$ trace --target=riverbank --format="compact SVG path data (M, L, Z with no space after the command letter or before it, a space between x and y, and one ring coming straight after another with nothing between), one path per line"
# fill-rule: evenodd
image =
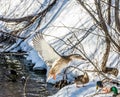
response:
M31 68L35 65L30 61L26 60L27 59L23 56L4 56L0 57L1 62L0 65L0 96L1 97L46 97L51 95L57 92L57 89L53 88L53 85L49 84L46 83L46 73L45 71L41 71L39 70L35 71ZM17 75L17 76L15 79L11 73L11 70L15 71ZM21 79L24 78L24 80Z

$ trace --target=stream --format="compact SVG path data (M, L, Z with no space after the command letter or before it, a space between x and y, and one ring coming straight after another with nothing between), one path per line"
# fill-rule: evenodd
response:
M35 71L31 68L35 65L30 61L26 60L26 57L22 56L6 55L1 55L0 58L0 97L46 97L55 94L58 90L55 88L54 88L52 84L50 84L46 83L46 70L39 70Z

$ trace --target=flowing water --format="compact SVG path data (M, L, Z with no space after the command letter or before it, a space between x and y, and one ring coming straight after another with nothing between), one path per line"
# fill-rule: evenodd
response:
M31 61L26 60L26 58L22 56L8 56L4 55L6 56L0 56L0 87L0 97L46 97L50 95L52 95L57 92L57 89L53 88L53 85L49 84L46 83L46 72L45 70L41 71L42 70L34 71L32 68L34 64L33 65ZM16 75L15 77L14 72L14 70ZM13 73L11 71L12 69Z

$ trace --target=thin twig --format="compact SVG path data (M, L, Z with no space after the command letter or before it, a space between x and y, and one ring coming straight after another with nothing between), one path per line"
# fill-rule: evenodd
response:
M26 94L26 90L27 82L30 76L31 75L27 76L26 80L25 81L23 89L23 96L26 97L27 97Z

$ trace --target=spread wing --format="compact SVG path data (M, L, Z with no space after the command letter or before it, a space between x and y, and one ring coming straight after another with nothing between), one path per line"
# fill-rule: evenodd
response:
M49 63L53 63L56 59L60 58L60 57L57 53L45 40L41 34L37 34L33 39L32 42L33 40L33 45L36 50L37 52L38 50L38 52L45 62Z

